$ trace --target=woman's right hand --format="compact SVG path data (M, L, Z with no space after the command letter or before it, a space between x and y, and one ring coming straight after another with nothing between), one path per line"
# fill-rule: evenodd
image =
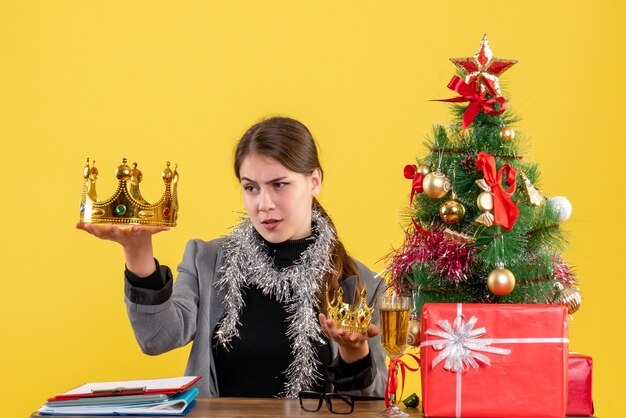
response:
M76 228L87 232L92 235L102 239L119 243L123 248L127 268L136 275L140 277L145 277L153 273L156 268L152 248L152 235L164 231L169 230L169 227L161 226L152 226L136 225L119 227L112 224L96 224L81 222L77 222Z

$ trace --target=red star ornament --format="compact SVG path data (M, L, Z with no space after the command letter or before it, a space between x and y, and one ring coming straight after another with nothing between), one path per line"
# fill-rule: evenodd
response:
M497 97L501 95L498 77L518 61L504 59L494 58L486 34L485 34L481 42L477 52L473 57L455 58L449 59L466 75L465 82L479 93L490 94Z

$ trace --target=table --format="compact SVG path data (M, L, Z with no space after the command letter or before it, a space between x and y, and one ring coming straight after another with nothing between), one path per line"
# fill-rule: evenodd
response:
M332 414L324 404L318 412L307 412L301 409L297 399L248 398L197 398L195 406L186 417L191 418L269 418L281 417L338 418L345 415ZM380 412L384 410L384 400L374 401L356 401L352 418L362 417L366 418L373 417L380 418ZM411 417L423 417L421 410L407 409ZM34 412L30 418L52 417ZM54 418L64 418L61 416L54 416Z
M298 400L287 399L255 398L197 398L195 406L186 417L193 418L247 418L292 417L325 418L338 418L343 415L332 414L324 404L320 410L314 413L301 410ZM378 400L376 401L356 401L354 412L350 416L356 418L380 418L380 413L384 408L384 401ZM401 408L412 417L424 418L421 410ZM36 412L31 415L32 418L45 417ZM55 418L64 418L59 416Z

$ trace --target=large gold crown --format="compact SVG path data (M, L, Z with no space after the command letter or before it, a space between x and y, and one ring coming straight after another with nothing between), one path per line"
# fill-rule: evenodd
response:
M141 195L139 185L142 179L142 174L135 162L132 168L128 166L125 157L120 165L116 168L115 175L119 182L118 187L113 196L105 200L99 200L96 191L96 181L98 177L98 170L95 166L95 160L90 164L88 158L83 172L84 182L81 200L80 211L80 221L84 222L102 224L107 223L131 225L135 224L159 226L175 226L179 207L177 196L177 190L178 174L175 167L172 172L169 161L161 174L166 188L159 201L153 204L148 203Z
M328 307L328 316L334 323L336 327L344 329L351 333L365 333L372 320L374 306L368 307L366 299L366 287L361 291L361 295L358 303L351 305L343 302L343 291L341 287L335 292L335 294L331 301L327 290L326 296Z

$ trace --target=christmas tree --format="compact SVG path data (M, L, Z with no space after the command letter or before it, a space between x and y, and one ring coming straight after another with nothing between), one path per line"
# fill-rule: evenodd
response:
M454 76L448 87L460 95L443 101L451 103L454 119L447 127L436 125L426 143L429 153L404 169L404 177L412 181L405 242L387 257L387 271L390 277L390 285L397 293L413 295L413 313L419 318L423 304L430 302L492 303L541 303L566 305L571 315L581 306L575 273L561 257L567 243L560 224L571 215L571 206L565 197L546 198L537 186L539 174L538 166L524 157L521 149L525 139L522 134L510 127L517 122L500 91L499 77L517 61L494 58L485 34L476 54L471 57L451 59L465 79Z

